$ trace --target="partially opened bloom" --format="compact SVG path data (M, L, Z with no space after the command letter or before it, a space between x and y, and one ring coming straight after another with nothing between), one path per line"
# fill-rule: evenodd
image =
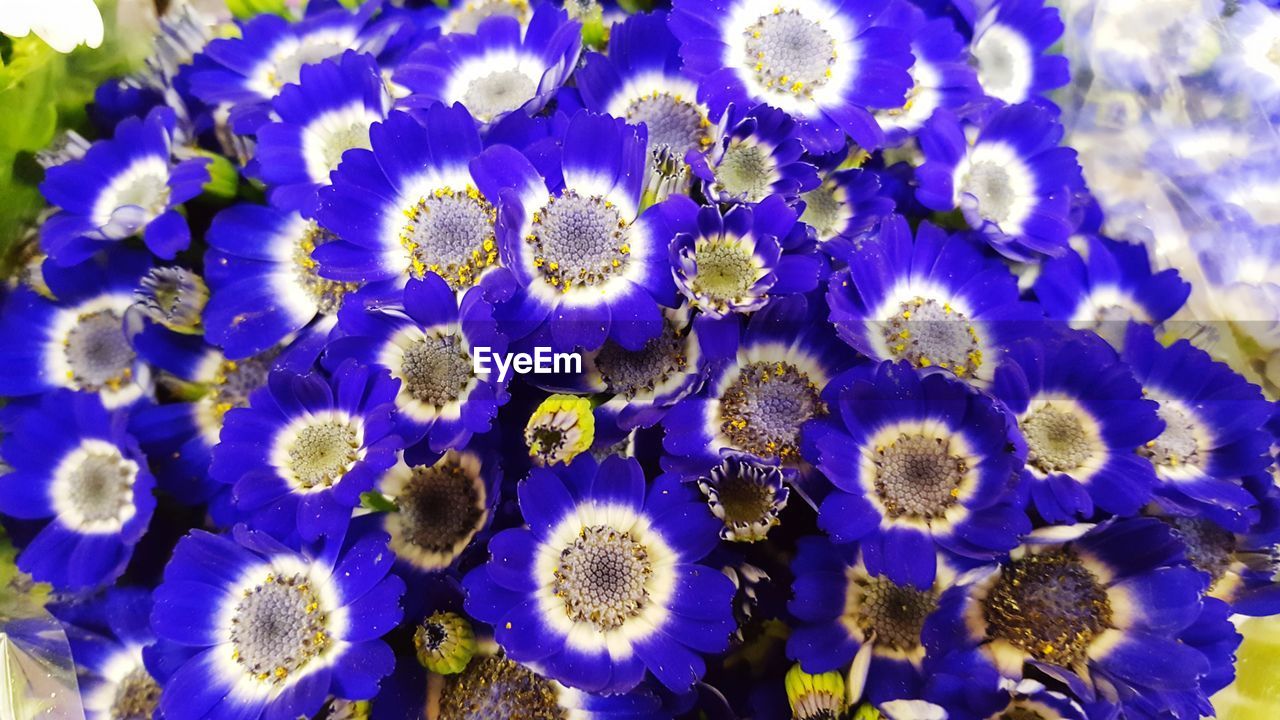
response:
M763 103L792 115L799 124L799 133L810 151L824 153L843 148L846 134L864 148L876 148L884 137L869 110L902 106L911 81L907 70L913 62L907 34L882 19L887 4L868 1L836 3L818 0L782 5L770 0L682 0L676 2L671 18L672 31L680 38L686 72L700 83L700 93L717 113L729 104L751 107Z
M314 210L317 189L330 183L330 173L337 168L344 152L354 147L369 148L369 126L385 118L392 102L376 63L371 56L348 51L341 57L302 67L297 84L285 85L271 102L275 118L257 129L252 172L269 186L271 201L278 207L303 211L308 215Z
M978 650L978 660L1008 679L1019 681L1029 672L1040 672L1065 684L1077 698L1116 703L1155 691L1195 687L1210 667L1204 654L1178 636L1200 617L1204 575L1184 564L1181 545L1159 519L1141 518L1112 521L1098 526L1076 526L1066 539L1032 536L1026 544L1015 549L1007 561L968 574L969 581L944 593L939 609L925 624L925 643L943 655L953 651Z
M470 290L460 300L441 277L429 272L420 280L409 280L402 293L386 298L369 298L363 303L353 301L340 315L337 336L326 348L326 361L335 366L350 358L372 368L385 368L400 382L395 401L397 431L407 446L425 438L429 447L436 452L465 447L473 434L487 432L499 408L507 400L507 377L501 378L495 362L490 358L487 371L477 372L473 357L481 347L494 358L505 355L508 343L492 315L493 310L477 290Z
M626 119L630 123L647 127L650 152L665 148L681 159L689 150L703 152L713 144L716 134L705 105L698 101L698 85L682 73L678 41L668 28L667 15L662 12L630 16L610 30L608 55L590 53L576 76L577 87L587 109Z
M862 698L876 705L889 700L918 697L925 681L924 663L926 651L921 634L927 618L937 607L940 594L952 585L956 572L940 559L938 572L933 582L923 587L895 583L886 576L870 574L857 549L851 545L835 546L823 537L808 537L798 540L798 550L791 567L795 577L789 610L801 623L788 638L786 653L810 673L838 670L851 665L849 695L856 700Z
M708 318L717 319L757 311L772 299L815 290L824 269L807 226L798 222L800 213L781 196L771 195L759 203L734 205L725 213L716 206L700 207L687 197L676 195L651 210L665 226L663 235L671 236L669 255L678 291L685 297L690 307Z
M664 309L662 331L639 349L628 349L614 341L607 341L596 351L583 355L584 367L576 385L583 390L612 395L599 407L616 416L616 422L624 430L651 426L662 418L672 405L698 389L702 383L701 364L701 351L692 325L688 306L675 309Z
M581 26L553 3L543 3L534 10L527 26L508 16L490 17L480 22L473 34L449 34L415 52L396 70L395 81L413 92L404 102L409 106L428 107L436 103L451 105L461 102L482 125L494 123L510 112L521 110L534 114L541 110L575 69L581 48Z
M1162 428L1155 403L1143 397L1142 388L1110 346L1093 334L1050 330L1039 336L1016 344L1009 351L1008 362L997 369L991 392L1010 412L1018 427L1017 444L1027 457L1023 473L1035 509L1049 523L1091 518L1100 511L1116 515L1134 515L1150 500L1156 481L1154 470L1135 451L1158 436Z
M233 487L234 502L252 525L284 538L295 530L308 541L323 535L340 538L362 493L372 489L381 473L396 462L396 451L404 446L394 430L394 399L398 383L382 369L373 370L348 360L328 378L316 373L299 375L281 369L271 373L266 386L251 395L249 406L230 410L225 415L220 444L215 448L210 473L215 480Z
M1168 319L1184 304L1192 288L1173 268L1154 273L1146 246L1089 235L1080 251L1071 250L1061 257L1045 260L1035 281L1034 293L1048 317L1069 322L1074 327L1093 330L1120 345L1129 320L1156 325Z
M333 186L321 190L317 218L339 238L315 253L321 275L345 282L364 281L402 287L409 278L422 278L427 271L443 277L456 292L480 283L500 264L496 225L499 185L484 182L489 177L472 173L468 165L482 150L476 123L464 107L436 104L424 112L423 124L407 113L396 111L370 129L371 150L349 150L333 176Z
M718 465L710 469L705 476L698 478L697 483L714 515L723 523L719 533L722 539L734 542L757 542L765 539L772 528L780 524L780 514L787 504L791 492L785 483L787 475L783 468L754 461L745 456L729 455Z
M1163 503L1187 513L1207 505L1238 512L1257 502L1241 483L1242 478L1259 472L1270 464L1270 437L1264 428L1273 408L1263 397L1259 388L1184 339L1166 347L1160 344L1149 327L1133 323L1125 337L1124 356L1147 397L1159 403L1159 418L1165 423L1161 434L1138 449L1140 454L1150 460L1160 481L1155 493Z
M331 695L344 700L368 700L377 693L380 681L394 669L395 655L380 637L399 623L403 581L389 573L395 556L386 549L386 536L378 533L342 538L300 552L263 533L237 526L229 538L196 530L179 541L155 595L152 624L166 651L182 661L165 681L159 710L171 720L194 718L255 720L262 718L313 716Z
M982 232L994 249L1013 260L1030 260L1042 255L1061 255L1073 228L1069 217L1071 193L1084 187L1075 149L1059 146L1064 131L1050 112L1033 102L999 109L989 117L971 143L960 123L949 113L937 113L925 126L920 138L927 162L917 170L919 184L916 195L923 205L941 212L959 208L971 227Z
M136 545L146 531L156 504L152 492L155 483L135 440L127 433L124 413L105 410L97 396L60 389L46 394L40 403L5 418L7 433L0 452L12 470L0 478L0 512L14 518L47 521L18 556L17 566L37 581L48 582L60 590L84 590L111 583L123 573Z
M708 199L724 202L759 202L774 193L788 197L816 188L820 183L816 168L804 158L805 146L797 137L795 122L785 112L764 106L757 106L743 113L735 106L723 110L719 115L718 140L704 153L686 153L685 159L690 163L693 174L701 180Z
M334 235L296 212L265 205L238 204L221 211L214 219L205 238L210 246L205 255L205 271L211 294L204 315L207 337L232 359L242 359L270 349L309 325L317 316L335 316L347 295L359 288L360 283L333 280L320 276L314 251L337 241Z
M153 716L158 706L161 690L150 670L145 656L156 639L149 622L153 598L148 590L140 588L113 588L95 599L51 604L48 608L64 625L77 669L77 678L87 720L123 720Z
M490 540L491 561L466 576L467 612L495 627L495 638L507 656L569 686L591 692L624 692L638 685L647 670L669 688L682 692L698 680L706 669L701 654L723 651L733 630L732 583L716 569L697 563L717 543L716 521L704 507L692 501L691 489L675 481L661 482L648 489L638 461L612 457L599 465L587 454L561 470L535 469L519 486L520 507L528 527L505 530Z
M545 159L545 179L529 160L507 145L489 148L478 158L474 168L485 184L503 184L500 232L501 250L520 288L496 316L512 330L513 339L536 332L557 351L596 350L609 338L628 348L637 349L660 332L663 323L659 305L674 306L674 287L665 251L669 238L661 235L651 212L639 217L642 182L647 161L645 132L620 120L582 110L570 118L558 153Z
M848 251L843 248L858 234L871 228L893 212L895 205L893 199L881 193L881 184L876 174L859 168L845 168L832 171L823 176L819 185L801 194L800 199L805 205L799 220L813 229L820 246L831 255L839 255Z
M209 176L206 159L175 160L172 147L176 121L172 110L163 107L152 110L145 119L129 118L119 124L112 139L97 142L80 158L49 168L40 189L48 201L61 210L41 226L41 246L55 262L65 266L80 263L99 250L140 234L149 249L159 257L169 259L189 245L191 237L187 221L177 208L200 193Z
M827 290L830 318L841 338L859 352L875 360L900 360L930 372L945 371L963 379L981 384L989 383L1002 360L1003 349L1042 317L1036 305L1020 301L1016 280L1004 264L982 253L981 242L968 235L950 235L928 222L921 222L914 238L906 219L894 214L881 225L878 233L846 248L848 268L833 275Z
M975 24L970 50L976 61L978 79L985 94L1006 104L1013 105L1045 96L1050 91L1067 84L1070 78L1067 58L1051 51L1063 34L1063 23L1056 7L1046 5L1045 0L984 0L982 11Z
M134 304L133 290L152 264L146 253L121 248L99 258L70 268L60 268L46 261L41 274L55 301L23 287L7 297L0 315L0 387L0 394L11 397L29 397L61 387L97 394L107 408L124 407L152 394L151 369L131 346L124 325L126 311Z
M938 550L945 550L966 558L993 558L1017 545L1020 535L1030 530L1030 523L1019 506L1015 492L1021 461L1011 450L1004 415L990 399L943 373L922 375L904 363L886 363L855 369L833 382L823 398L832 412L805 427L805 454L836 488L821 504L818 524L838 542L858 542L867 571L898 583L929 588L939 573Z
M709 364L709 373L704 390L681 401L665 416L664 465L690 479L703 475L729 454L747 454L770 464L796 469L802 468L800 429L805 422L825 415L830 409L821 394L833 377L852 363L851 354L812 312L805 298L798 296L774 302L751 318L739 343L737 321L723 326L734 334L721 333L702 339L704 353L715 351L720 362Z

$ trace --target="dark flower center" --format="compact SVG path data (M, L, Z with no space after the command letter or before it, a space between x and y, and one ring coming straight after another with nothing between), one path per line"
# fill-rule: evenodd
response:
M1236 543L1235 536L1211 521L1206 519L1189 517L1168 517L1163 519L1182 541L1186 549L1187 560L1197 569L1209 574L1211 578L1211 589L1224 577L1233 562Z
M907 361L919 369L935 366L950 370L960 377L972 376L981 368L983 360L979 336L976 328L965 316L952 308L949 304L932 299L917 297L900 304L899 312L891 316L882 326L883 337L891 355L896 359Z
M557 690L551 682L521 665L501 657L488 656L474 658L461 673L445 676L440 699L440 720L568 720L568 715L559 703Z
M803 423L826 412L817 387L806 373L790 363L758 361L744 366L735 380L726 390L720 402L720 428L737 449L767 459L793 460L797 458L800 427Z
M628 350L611 341L606 342L593 360L608 393L621 395L630 400L641 394L652 392L666 383L674 376L685 372L688 365L688 357L685 351L685 339L670 319L664 321L662 333L648 342L638 351Z
M591 287L602 284L615 274L624 272L630 260L628 224L614 204L600 196L582 196L571 190L564 190L561 195L551 197L543 208L533 215L532 232L525 240L532 246L535 267L547 283L566 293L574 287Z
M398 496L399 518L402 535L407 541L424 550L445 555L452 560L473 538L485 520L485 490L479 478L471 476L452 456L448 456L432 466L420 466L412 469L412 476Z
M335 281L320 276L318 272L318 264L312 255L316 247L335 241L337 237L312 222L308 229L298 241L293 254L295 269L295 277L297 284L317 302L317 312L324 315L334 314L341 306L345 295L358 289L360 283Z
M904 433L886 444L874 449L875 478L874 487L887 514L892 518L904 517L931 519L940 517L958 501L960 487L969 469L967 460L953 453L949 439Z
M137 475L138 467L136 463L123 457L119 451L113 448L102 448L84 452L75 466L71 468L62 484L62 493L69 508L82 524L116 526L134 504L133 486Z
M640 614L649 602L648 581L653 572L647 548L633 538L629 532L619 532L607 526L591 526L583 529L574 542L562 551L559 566L555 572L554 593L563 600L566 615L575 622L590 623L600 632L616 629Z
M772 14L762 16L744 31L746 61L752 63L757 82L779 94L807 97L811 97L814 89L823 85L829 80L831 68L836 61L836 44L832 35L817 22L804 16L796 10L783 10L780 5Z
M319 597L304 575L298 574L283 576L269 574L263 583L245 591L234 609L229 633L234 661L257 681L281 685L289 675L302 669L313 659L323 653L331 641L327 628L327 608L322 607Z
M853 577L849 589L847 620L853 622L862 632L864 637L870 637L874 632L876 645L899 651L912 651L920 647L922 630L926 619L937 606L938 595L936 591L896 585L885 577L865 576Z
M1038 660L1063 667L1075 666L1085 660L1090 643L1111 624L1112 610L1106 591L1097 578L1070 549L1059 549L1037 554L1030 554L1008 563L982 603L983 614L988 625L988 638L1005 640Z
M630 124L644 124L647 129L649 146L652 151L664 146L682 154L689 149L701 149L711 142L708 130L710 125L700 109L687 99L664 92L641 96L629 103L624 116Z
M137 668L124 677L118 684L108 717L112 720L151 720L159 704L160 688L153 678L143 668Z
M118 390L133 378L132 367L136 356L125 334L121 317L113 311L103 310L79 316L76 323L67 333L64 343L64 353L71 377L69 378L77 389L94 392L104 388Z
M421 339L403 350L400 371L400 377L403 383L401 392L426 405L439 410L463 397L474 378L473 367L470 356L465 350L462 339L458 334L450 332L438 332L428 335L423 335Z
M1028 446L1028 463L1043 473L1069 472L1080 468L1092 458L1096 450L1096 440L1076 415L1061 407L1046 403L1021 420L1020 427Z
M1008 707L999 717L999 720L1050 720L1036 710L1031 708L1015 705Z
M427 271L440 275L455 292L473 286L484 269L497 264L499 257L495 233L496 210L474 187L468 186L458 193L451 188L442 188L424 197L405 211L408 220L401 232L400 239L408 254L411 276L421 278Z
M320 420L302 427L297 433L288 449L289 467L297 484L305 489L320 487L332 487L343 477L360 458L360 442L358 429L350 422L335 420Z

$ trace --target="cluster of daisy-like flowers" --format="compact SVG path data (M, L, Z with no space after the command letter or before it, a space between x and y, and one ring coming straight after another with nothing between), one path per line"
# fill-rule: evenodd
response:
M21 570L55 589L53 612L68 625L87 712L97 720L728 718L827 720L874 712L896 720L1200 718L1233 675L1234 615L1280 614L1273 545L1280 540L1280 491L1273 476L1280 415L1257 387L1185 340L1166 344L1163 327L1192 289L1174 270L1154 272L1146 247L1109 238L1049 95L1070 81L1058 11L1038 0L676 0L670 8L582 1L472 0L455 4L311 1L303 16L216 21L180 4L169 13L145 70L100 87L90 113L103 138L71 136L41 156L51 213L0 311L0 394L4 395L0 509ZM553 356L550 372L516 372L503 358Z

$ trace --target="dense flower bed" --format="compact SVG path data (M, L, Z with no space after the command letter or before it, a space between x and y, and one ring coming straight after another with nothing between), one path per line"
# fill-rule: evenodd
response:
M87 715L98 719L837 718L1057 720L1202 717L1234 675L1235 615L1280 615L1272 547L1280 540L1280 489L1273 478L1280 412L1250 380L1167 329L1193 289L1174 269L1157 270L1147 245L1106 236L1105 204L1091 194L1053 96L1071 80L1059 10L1038 0L681 0L657 9L609 2L484 0L456 4L312 1L305 10L210 18L181 3L169 11L145 70L101 85L88 112L102 137L68 136L41 155L49 213L0 312L1 519L29 579L52 586L50 611L67 627ZM1231 84L1279 77L1272 31L1269 56L1249 38L1185 72ZM1280 24L1265 4L1236 3L1214 19ZM1268 223L1225 200L1237 230Z

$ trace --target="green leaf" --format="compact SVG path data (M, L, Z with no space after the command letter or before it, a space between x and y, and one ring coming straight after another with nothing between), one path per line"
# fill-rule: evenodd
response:
M396 512L398 509L396 502L391 498L377 491L368 491L361 494L361 505L365 508L377 512Z

